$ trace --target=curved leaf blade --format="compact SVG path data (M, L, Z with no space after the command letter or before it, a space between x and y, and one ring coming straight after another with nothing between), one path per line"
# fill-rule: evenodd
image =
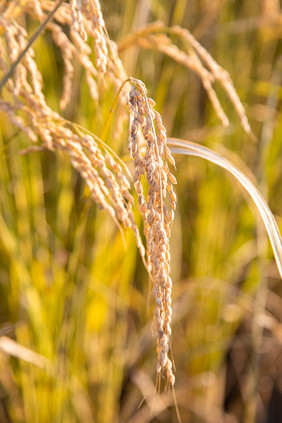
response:
M282 279L282 238L276 221L264 198L256 187L245 174L241 171L228 160L218 153L206 147L185 140L173 138L168 138L167 143L172 153L195 156L209 161L223 168L233 175L240 183L243 188L248 192L255 204L261 216L267 231L281 279Z

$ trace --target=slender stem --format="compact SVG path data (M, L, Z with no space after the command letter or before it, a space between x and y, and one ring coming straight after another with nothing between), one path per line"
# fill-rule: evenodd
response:
M54 8L53 10L46 18L31 37L28 43L25 48L19 55L15 62L12 64L10 68L5 74L0 82L0 92L6 83L8 79L12 76L14 72L16 67L22 59L28 50L45 28L48 23L53 17L56 12L63 2L65 0L59 0L57 4Z
M131 78L127 78L121 85L118 90L115 96L114 100L110 109L104 125L100 138L104 140L106 137L110 123L112 116L117 104L120 93L124 86L127 82L131 82Z

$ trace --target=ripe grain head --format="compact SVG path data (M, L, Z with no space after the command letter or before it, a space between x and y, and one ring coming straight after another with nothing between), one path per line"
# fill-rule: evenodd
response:
M129 96L130 119L129 134L129 151L135 167L134 181L138 197L138 205L143 219L144 229L147 245L147 255L148 267L151 273L153 284L153 294L155 301L154 321L157 334L157 350L158 360L156 369L157 373L164 371L167 379L172 386L175 381L172 369L172 363L169 357L171 330L171 292L170 263L170 248L169 241L174 210L176 205L176 197L172 187L176 180L168 168L168 162L175 163L166 144L166 131L159 113L154 110L154 101L147 97L147 90L141 81L132 78L132 86ZM145 138L146 148L144 155L140 153L138 141L138 131ZM145 183L148 194L144 196L144 187ZM165 203L169 200L169 206Z

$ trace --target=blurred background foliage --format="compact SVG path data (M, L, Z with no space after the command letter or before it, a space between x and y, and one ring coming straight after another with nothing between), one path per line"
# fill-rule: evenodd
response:
M19 154L30 142L0 114L0 179L0 335L3 342L9 337L18 343L12 346L21 357L17 358L0 348L0 423L6 423L175 422L177 418L171 392L164 392L160 398L154 393L156 353L152 327L153 309L148 278L136 248L132 233L126 230L123 237L104 211L97 210L83 182L64 153L38 152ZM259 216L236 182L221 169L198 158L176 156L178 205L172 241L173 307L173 349L176 371L175 393L183 423L221 422L276 423L282 419L282 289L277 269ZM102 7L110 37L117 42L130 32L155 20L189 29L221 66L229 71L258 141L250 140L241 127L238 118L224 92L218 94L232 124L227 128L222 127L197 76L160 53L134 47L123 53L121 57L128 74L144 81L162 116L169 135L201 143L223 154L242 169L245 163L257 179L259 187L274 214L281 230L282 191L281 176L282 163L281 62L281 6L278 0L166 0L104 1ZM63 114L65 118L77 122L101 137L114 97L109 91L97 108L91 101L81 69L77 68L71 103ZM63 73L63 60L46 32L34 45L36 59L44 81L44 92L50 105L57 111ZM115 124L116 112L104 140L127 161L127 126L117 134ZM35 22L28 20L26 24L30 34L36 27ZM28 349L36 354L29 357Z

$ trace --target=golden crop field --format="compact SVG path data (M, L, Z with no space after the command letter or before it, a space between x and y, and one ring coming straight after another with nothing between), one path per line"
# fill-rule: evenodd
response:
M0 409L0 423L279 423L282 419L282 192L282 42L282 12L279 0L108 0L0 0Z

